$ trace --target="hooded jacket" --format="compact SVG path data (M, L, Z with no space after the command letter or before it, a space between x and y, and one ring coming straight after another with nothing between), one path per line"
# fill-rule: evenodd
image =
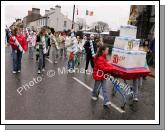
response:
M94 61L93 76L94 80L105 80L104 74L105 75L107 73L112 73L113 71L113 66L110 64L109 63L106 58L106 56L107 55L103 54L102 55L98 57L96 56L94 57Z

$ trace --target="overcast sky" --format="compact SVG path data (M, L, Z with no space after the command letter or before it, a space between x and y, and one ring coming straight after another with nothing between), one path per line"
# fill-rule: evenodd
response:
M127 24L128 19L130 10L130 6L128 5L106 5L76 5L76 10L78 7L79 15L75 15L75 18L80 17L81 17L85 18L88 25L91 25L93 22L101 20L99 21L102 21L107 22L112 30L116 30L121 26L119 25L123 25ZM44 15L45 9L49 9L55 6L53 5L13 5L9 5L5 7L5 22L8 26L12 24L15 20L15 18L21 18L21 19L27 15L28 14L28 10L30 10L33 8L40 8L40 11L41 15ZM63 14L68 16L68 18L72 19L73 6L71 5L61 5L61 11ZM91 16L86 16L86 10L93 11L95 15Z

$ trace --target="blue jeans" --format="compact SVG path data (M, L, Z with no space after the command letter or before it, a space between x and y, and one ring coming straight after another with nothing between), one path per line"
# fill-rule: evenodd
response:
M60 50L60 56L62 57L63 56L63 52L64 52L64 56L66 59L67 55L67 51L66 47L62 48Z
M51 51L52 61L55 62L57 60L58 56L58 50L55 46L51 46Z
M69 60L68 63L68 69L74 69L75 61L73 60Z
M43 49L40 48L39 51L39 57L38 70L42 70L42 68L45 68L45 54L43 53Z
M13 71L16 71L21 70L21 62L22 56L22 52L21 52L18 50L12 49L13 65Z
M99 93L102 88L103 97L104 99L103 103L104 105L108 102L110 101L108 97L106 86L106 80L95 80L94 88L92 92L92 96L97 97L97 93Z
M35 47L29 47L29 57L32 58L33 58L33 48Z

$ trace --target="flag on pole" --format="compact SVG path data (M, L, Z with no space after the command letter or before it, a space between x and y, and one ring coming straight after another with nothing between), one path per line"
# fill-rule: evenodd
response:
M86 9L86 15L90 14L89 13L88 9L87 11Z
M93 16L94 12L92 11L86 10L86 15Z
M91 11L89 15L92 16L93 16L93 11Z

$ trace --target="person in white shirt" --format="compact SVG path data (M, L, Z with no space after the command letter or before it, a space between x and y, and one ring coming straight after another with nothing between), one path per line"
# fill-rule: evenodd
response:
M33 59L33 55L35 43L36 39L35 41L36 38L33 31L32 30L28 36L27 41L29 49L28 48L29 52L29 56L32 60Z
M76 65L80 65L81 58L82 54L83 46L82 40L80 36L77 36L77 48L78 50L76 54L75 63Z
M60 43L60 56L62 57L64 53L64 58L68 57L67 56L67 53L65 45L66 39L66 33L62 32L64 33L61 33L60 38L61 42Z
M57 64L58 54L59 47L58 43L56 39L56 31L55 33L54 29L52 29L51 32L50 38L51 50L52 61L56 64Z
M68 46L67 52L69 52L68 68L69 71L75 72L74 67L75 69L75 56L78 51L77 42L77 41L76 37L71 37L71 41L70 46Z
M36 49L37 47L37 53L39 56L38 70L38 74L40 74L42 69L42 71L45 71L45 56L47 53L50 46L50 39L48 35L47 34L46 28L42 28L41 31L37 37L36 43L37 41Z

